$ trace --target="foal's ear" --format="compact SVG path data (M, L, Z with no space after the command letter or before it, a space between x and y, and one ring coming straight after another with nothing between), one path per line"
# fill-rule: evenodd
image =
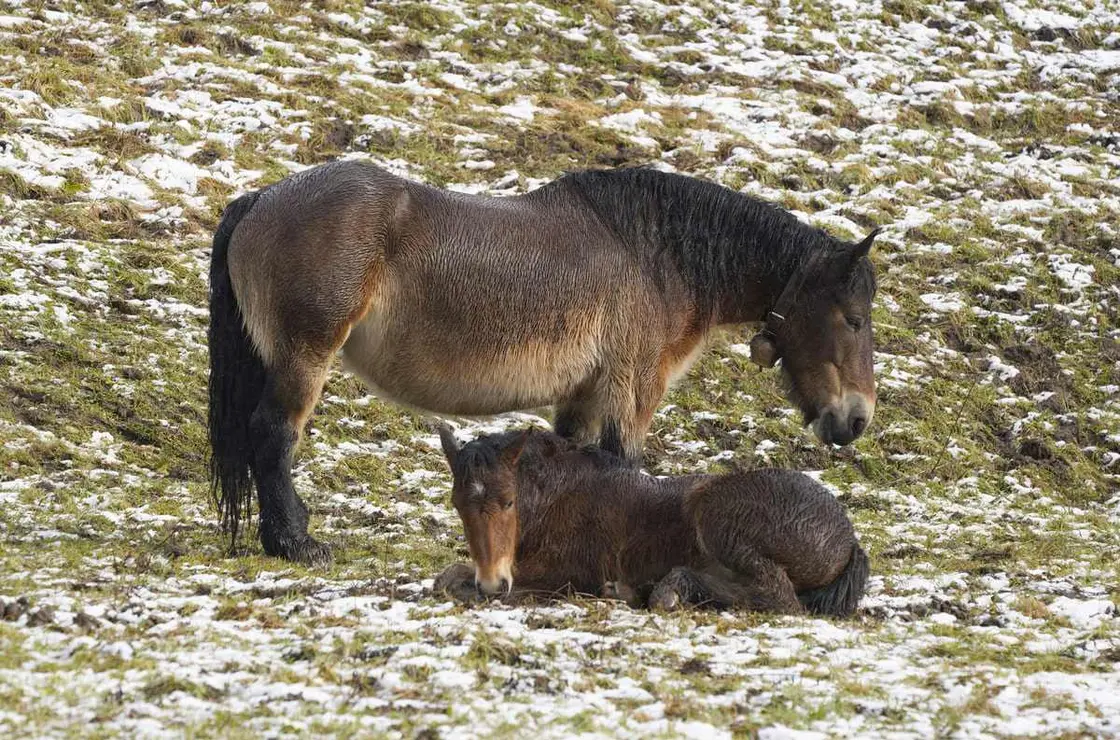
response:
M526 443L533 430L527 429L522 432L501 451L501 458L504 463L511 466L515 465L518 461L524 449Z
M453 465L461 446L450 427L441 423L438 428L440 438L443 451L449 463Z

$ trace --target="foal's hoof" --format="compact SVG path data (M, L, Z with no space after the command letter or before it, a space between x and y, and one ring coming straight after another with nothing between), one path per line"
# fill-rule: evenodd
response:
M601 588L600 595L603 598L621 601L626 603L632 607L637 606L639 599L637 594L633 588L619 581L608 581L603 583Z
M471 602L481 599L475 584L475 575L473 567L463 563L457 563L447 568L433 581L433 593L447 595L458 601Z
M681 608L681 597L674 589L656 589L650 598L649 605L652 610L673 611Z
M333 561L333 557L330 546L309 536L305 535L297 538L280 538L273 543L274 547L266 546L265 550L268 554L308 566L323 566L328 565Z

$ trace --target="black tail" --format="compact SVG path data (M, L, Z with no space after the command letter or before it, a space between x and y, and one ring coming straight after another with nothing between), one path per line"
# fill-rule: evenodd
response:
M869 575L869 562L866 554L858 543L854 541L849 561L842 573L831 583L823 587L798 593L798 599L807 610L813 614L847 617L854 612L864 592Z
M211 490L217 504L222 523L231 533L232 542L236 540L241 520L251 517L252 497L250 419L261 397L266 379L266 370L244 327L242 315L233 292L227 262L228 247L233 230L258 199L259 191L241 196L227 206L213 240L210 273L210 322L208 336L210 360L209 395L209 435L211 450L210 470Z

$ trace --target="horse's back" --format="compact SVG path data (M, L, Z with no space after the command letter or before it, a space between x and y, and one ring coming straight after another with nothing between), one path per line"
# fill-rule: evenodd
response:
M391 257L404 279L430 285L433 280L461 301L472 302L483 292L479 288L500 288L504 298L524 297L534 308L543 304L562 309L573 291L601 293L613 288L617 294L619 278L630 277L640 283L633 256L621 247L616 237L579 201L554 184L521 196L492 197L451 192L408 182L406 201L401 204L396 223L401 249ZM522 305L508 309L520 313Z
M457 194L410 182L398 203L386 264L387 277L378 300L353 331L344 351L348 365L379 391L399 402L444 413L483 414L551 404L569 395L604 365L617 364L627 345L619 324L635 335L637 326L654 333L660 320L639 267L592 214L557 192L496 198Z

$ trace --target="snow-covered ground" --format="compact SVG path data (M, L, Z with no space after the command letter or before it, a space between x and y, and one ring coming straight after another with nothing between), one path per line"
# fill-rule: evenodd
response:
M394 737L727 737L1120 735L1120 5L1014 1L829 3L570 3L198 2L151 0L122 4L0 1L0 729L32 736L249 736L345 732ZM824 450L782 401L773 372L759 373L744 356L746 331L720 338L663 405L648 441L647 465L655 474L705 469L727 461L813 470L844 501L872 558L873 584L855 620L837 622L735 613L648 614L602 601L464 608L431 596L431 577L466 554L437 440L422 417L382 404L340 369L331 377L300 457L298 485L314 511L313 529L337 547L336 565L312 571L263 557L251 540L230 554L208 499L205 460L206 279L209 234L231 196L333 156L360 157L443 187L499 195L524 192L572 168L653 162L770 199L845 238L884 226L874 254L881 282L875 312L880 403L872 429L852 450ZM529 414L467 425L475 431L545 421Z

